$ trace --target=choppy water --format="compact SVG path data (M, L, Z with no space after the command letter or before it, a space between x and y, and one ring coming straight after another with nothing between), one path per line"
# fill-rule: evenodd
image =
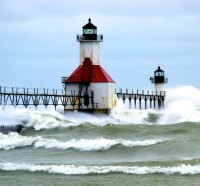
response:
M74 185L200 185L200 91L192 87L179 87L168 90L166 109L162 111L146 110L130 110L123 107L120 103L109 116L99 115L91 115L79 113L70 113L64 114L53 111L38 111L18 109L17 110L9 109L0 112L0 121L5 124L21 124L25 127L21 133L0 134L0 185ZM184 93L181 97L177 94Z

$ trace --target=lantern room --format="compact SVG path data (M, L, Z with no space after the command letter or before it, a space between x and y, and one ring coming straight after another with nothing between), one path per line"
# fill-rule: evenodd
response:
M165 79L164 81L164 72L160 67L159 65L158 68L158 69L154 71L154 75L155 83L164 83Z
M164 84L168 82L168 80L169 79L165 78L165 73L160 67L159 65L158 68L158 69L154 71L154 77L150 77L150 81L155 85L155 91L157 92L161 92L165 90L164 85Z
M83 35L86 41L87 40L96 40L97 38L97 27L91 23L91 19L89 17L88 21L89 21L86 25L82 27L83 29Z
M159 65L158 68L158 69L154 71L154 77L151 77L150 79L152 83L167 83L168 81L167 77L166 79L165 77L165 73L160 67Z
M81 35L77 35L77 41L81 42L82 41L95 41L102 42L103 40L103 35L97 35L97 27L93 24L92 23L90 17L88 20L88 23L82 27L83 31L83 34Z

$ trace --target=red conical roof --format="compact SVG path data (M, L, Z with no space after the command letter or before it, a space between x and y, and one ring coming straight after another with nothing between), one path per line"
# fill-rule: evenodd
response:
M89 58L86 58L84 62L83 61L83 65L79 65L77 69L64 81L67 83L89 83L89 82L93 83L102 82L100 83L107 82L113 82L114 84L114 81L106 72L100 65L92 65L92 63Z

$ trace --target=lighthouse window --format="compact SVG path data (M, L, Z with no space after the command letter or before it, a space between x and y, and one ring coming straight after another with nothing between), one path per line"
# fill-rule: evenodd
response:
M96 29L84 29L83 32L85 34L96 34L97 33Z
M156 71L155 76L164 76L164 72L157 72Z

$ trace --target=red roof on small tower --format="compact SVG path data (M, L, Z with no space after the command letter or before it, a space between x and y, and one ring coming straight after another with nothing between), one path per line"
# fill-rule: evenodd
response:
M89 82L93 83L102 82L100 83L106 82L110 82L114 83L114 81L106 72L100 65L92 65L90 58L86 58L84 62L83 61L83 65L79 65L79 67L64 81L67 83L89 83Z

